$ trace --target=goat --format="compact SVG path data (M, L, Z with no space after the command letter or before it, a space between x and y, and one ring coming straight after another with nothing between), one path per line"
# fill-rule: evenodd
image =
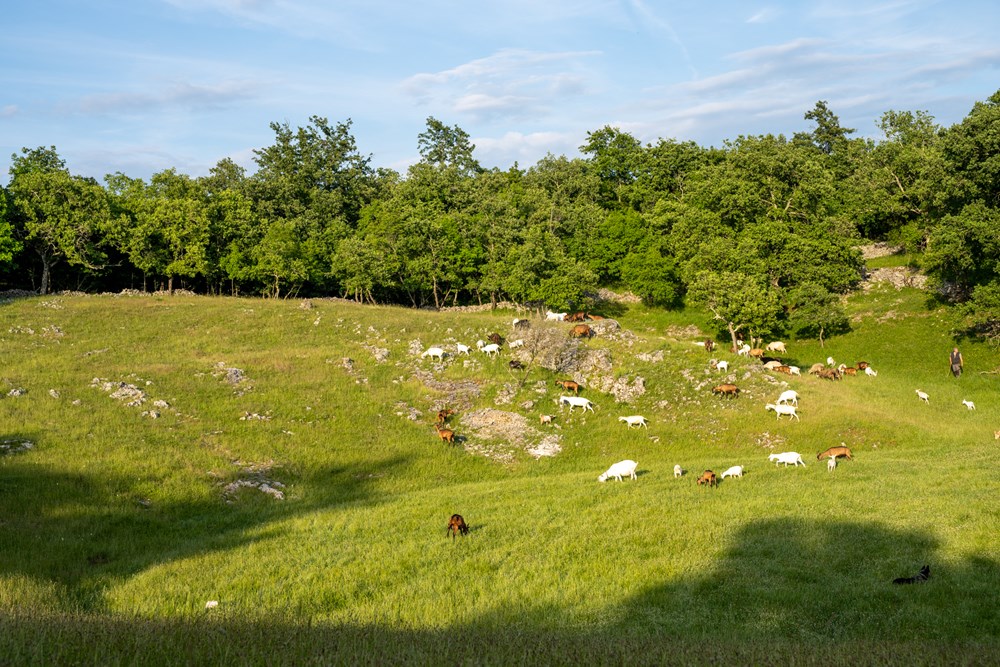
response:
M768 344L764 350L776 352L786 353L786 349L784 343L780 341L775 341Z
M469 355L471 350L470 347L461 343L456 343L457 354L464 354Z
M570 336L574 338L592 338L594 334L593 328L586 324L577 324L570 332Z
M768 370L774 370L778 367L783 365L780 360L771 360L764 363L763 366Z
M785 374L792 375L791 367L787 365L778 365L772 369L776 372L784 373Z
M872 367L868 366L866 366L864 370L865 374L870 377L877 377L878 373Z
M728 361L724 360L717 362L716 367L719 370L723 372L728 372L729 366Z
M845 367L839 370L843 375L852 376L857 376L857 369L853 367Z
M518 329L525 329L530 328L530 321L527 319L523 319L515 318L512 324L513 328Z
M453 539L454 540L460 532L464 536L468 534L469 529L463 517L458 514L453 514L450 519L446 531L446 538L450 532Z
M623 416L619 417L619 421L625 423L630 430L634 426L641 426L648 429L647 421L643 415L632 415L630 416Z
M581 311L579 312L573 313L565 316L564 321L569 322L582 322L590 318L588 316L585 312Z
M855 365L858 370L864 370L868 368L870 364L868 362L864 361L859 361Z
M976 408L974 402L967 400L963 399L962 404L967 407L968 410L975 410Z
M447 421L449 417L456 413L451 409L442 409L438 411L437 416L437 424L443 424Z
M540 424L551 424L553 419L553 415L542 414L538 417L540 417Z
M509 342L507 346L511 349L516 349L524 346L526 342L522 339L516 339Z
M504 344L505 340L500 334L494 332L488 335L487 338L491 343L501 346Z
M740 392L739 388L732 384L722 384L711 389L712 393L733 398L737 397Z
M852 451L843 443L839 446L831 447L817 455L817 461L827 457L835 459L842 456L850 460L853 460Z
M929 395L921 390L917 389L915 391L919 399L929 404Z
M598 477L598 482L604 482L608 479L613 477L618 481L623 481L622 477L628 477L634 480L636 476L635 472L638 464L632 460L624 460L614 464L605 472Z
M675 478L679 478L683 476L684 472L682 468L679 464L675 464L674 469L674 474Z
M826 365L830 367L833 367L837 364L832 356L828 356L827 360L826 361Z
M559 400L560 404L564 404L569 406L571 413L574 407L581 407L585 413L588 409L593 413L593 404L586 398L575 396L568 396L560 395Z
M703 344L706 351L711 353L715 349L716 343L711 339L706 339Z
M564 390L572 390L577 396L581 387L579 383L571 380L556 380L555 383L557 385L563 387Z
M712 470L705 470L702 475L698 478L697 483L699 485L706 484L711 487L716 487L718 483L716 475Z
M795 406L798 406L797 400L799 396L796 391L790 389L782 392L776 402L777 405L785 404L790 403Z
M479 349L484 353L485 353L489 356L499 356L500 345L493 343L486 345Z
M551 311L547 311L545 319L548 321L563 321L568 313L556 313Z
M762 358L764 355L764 350L760 348L754 348L749 350L748 354L752 357L757 358Z
M773 461L777 464L782 463L786 466L791 463L796 466L800 464L804 467L806 465L799 454L795 452L784 452L779 454L773 454L769 455L769 461Z
M824 368L817 373L819 378L834 381L841 380L841 373L835 368Z
M520 360L513 359L508 362L509 369L514 370L522 370L525 368L523 363Z
M892 584L910 584L922 582L928 580L930 576L930 570L929 565L924 565L916 576L908 577L900 577L893 580Z
M477 340L476 345L477 349L480 350L487 344L484 340L480 339L481 340Z
M796 411L797 409L795 405L791 405L783 404L779 405L773 404L766 404L765 409L775 411L777 420L783 415L788 415L800 421L800 419Z
M820 375L818 374L827 367L823 363L819 363L815 363L809 369L808 373L812 375Z
M452 430L443 428L440 424L435 424L434 426L441 440L450 444L455 444L455 434Z
M731 467L721 474L720 478L724 479L727 477L733 477L742 478L744 470L743 466L737 465Z
M837 466L837 459L834 457L829 457L827 465L828 472L833 472Z
M736 350L736 354L740 356L749 356L751 351L751 347L744 343Z
M443 361L443 357L445 352L442 348L438 347L430 347L421 354L421 358L426 358L428 357L435 358L439 361Z
M801 376L801 371L799 367L797 366L789 366L789 374L792 375L797 376Z

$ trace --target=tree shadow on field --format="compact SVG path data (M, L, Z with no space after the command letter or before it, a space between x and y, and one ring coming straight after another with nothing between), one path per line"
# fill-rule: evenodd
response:
M194 498L175 500L167 493L145 498L136 480L108 473L70 472L35 463L30 456L23 455L0 457L0 574L21 575L57 585L72 609L99 612L104 606L103 590L109 579L128 577L160 563L233 548L275 535L263 535L260 527L295 516L342 505L376 504L380 500L372 485L378 481L369 472L373 465L384 471L407 464L407 459L400 457L366 465L364 469L349 467L317 470L297 477L295 487L309 490L300 497L278 501L254 489L241 489L232 504L227 503L220 483Z
M970 559L956 566L936 559L937 541L928 534L848 521L811 522L784 518L756 521L740 530L713 570L704 575L653 586L622 605L617 625L622 633L639 627L662 636L692 639L773 637L788 641L877 640L897 641L939 637L961 626L970 638L982 640L1000 635L1000 616L997 611L996 591L1000 589L1000 567L986 556ZM929 581L910 586L892 585L893 578L914 575L925 563L932 567Z

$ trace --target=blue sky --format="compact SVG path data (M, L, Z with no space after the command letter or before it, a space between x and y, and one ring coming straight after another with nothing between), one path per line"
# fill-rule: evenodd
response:
M664 138L717 146L740 135L802 131L812 127L802 116L821 98L856 135L877 137L876 120L887 110L926 111L945 127L962 120L974 104L1000 90L1000 4L992 0L889 0L658 2L651 0L330 0L30 0L5 8L0 36L0 169L5 183L11 155L22 148L54 145L72 172L101 179L116 170L141 179L168 168L199 177L226 156L254 171L253 150L273 144L272 121L304 126L313 114L338 122L350 120L360 153L371 156L373 166L403 170L418 159L417 140L429 116L467 131L476 147L476 156L485 167L531 166L548 153L575 157L588 132L611 124L648 143Z

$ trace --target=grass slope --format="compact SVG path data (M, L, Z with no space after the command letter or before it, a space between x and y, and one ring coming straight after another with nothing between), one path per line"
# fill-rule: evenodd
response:
M508 405L495 400L517 383L503 356L421 360L419 350L509 331L510 313L437 313L318 300L307 310L297 302L193 297L55 296L0 303L0 388L28 393L0 398L0 441L34 443L29 451L0 454L0 656L11 663L353 662L741 662L993 664L1000 660L998 470L996 375L1000 355L983 345L963 345L968 372L956 381L947 373L948 327L941 311L926 310L921 292L878 290L852 297L853 332L820 346L813 341L788 341L791 363L868 360L880 374L831 383L808 377L786 379L801 395L801 422L779 421L762 407L784 388L724 351L743 394L734 402L712 396L706 353L675 331L705 316L632 307L619 320L635 337L596 338L585 345L609 350L616 376L643 376L647 391L631 405L616 405L612 396L586 389L598 412L571 414L556 407L555 374L536 368ZM543 412L555 414L563 452L537 460L520 450L505 464L440 443L430 424L442 400L441 382L475 382L480 391L467 410L490 407L522 413L534 427ZM719 472L736 463L747 467L746 477L706 490L693 482L705 467ZM597 484L596 475L623 457L639 461L638 480ZM829 474L814 454L844 440L856 455ZM102 381L127 383L145 392L145 403L131 408L102 388ZM443 529L451 512L463 513L473 529L465 539L446 540ZM801 451L807 468L779 468L767 462L769 452ZM904 588L889 583L928 562L933 570L928 583ZM223 491L237 480L269 483L286 495L280 501L254 488ZM650 429L626 430L616 416L642 413ZM243 381L227 382L226 368L242 370ZM931 394L929 406L917 401L917 388ZM689 473L674 480L675 462Z

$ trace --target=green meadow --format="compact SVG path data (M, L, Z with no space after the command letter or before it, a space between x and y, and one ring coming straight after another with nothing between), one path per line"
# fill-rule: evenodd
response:
M610 360L610 368L583 374L595 413L559 408L554 380L571 376L530 364L526 373L509 370L510 350L491 360L473 347L493 330L511 338L513 311L436 312L326 300L269 300L187 296L54 295L4 301L0 311L0 664L846 664L1000 664L1000 403L997 390L1000 351L973 341L960 341L967 372L957 380L947 370L951 322L920 290L882 288L850 296L851 332L825 342L787 340L786 361L803 367L803 377L776 376L725 350L706 354L691 331L714 332L704 313L621 306L613 314L623 330L581 342L582 349ZM488 409L524 416L526 440L489 439L471 421ZM830 382L804 373L829 356L850 365L865 359L879 374ZM592 387L598 375L645 387L630 405ZM798 422L763 408L786 387L800 392ZM639 462L637 480L597 482L598 475L622 458ZM433 427L439 407L453 407L457 447L441 442ZM700 473L740 464L746 474L708 489L694 483ZM830 473L816 453L843 441L855 454ZM525 451L542 436L558 436L559 454L537 458ZM800 451L806 467L776 467L766 457L781 451ZM456 540L444 534L448 517L462 513L472 530ZM742 389L735 400L713 396L710 388L727 377ZM898 587L892 579L914 574L926 563L932 568L928 582ZM627 429L618 416L645 414L649 429ZM571 325L533 319L531 331L567 331ZM432 344L450 351L442 363L419 357ZM731 362L728 376L708 369L711 355ZM473 346L470 357L454 355L456 341Z

